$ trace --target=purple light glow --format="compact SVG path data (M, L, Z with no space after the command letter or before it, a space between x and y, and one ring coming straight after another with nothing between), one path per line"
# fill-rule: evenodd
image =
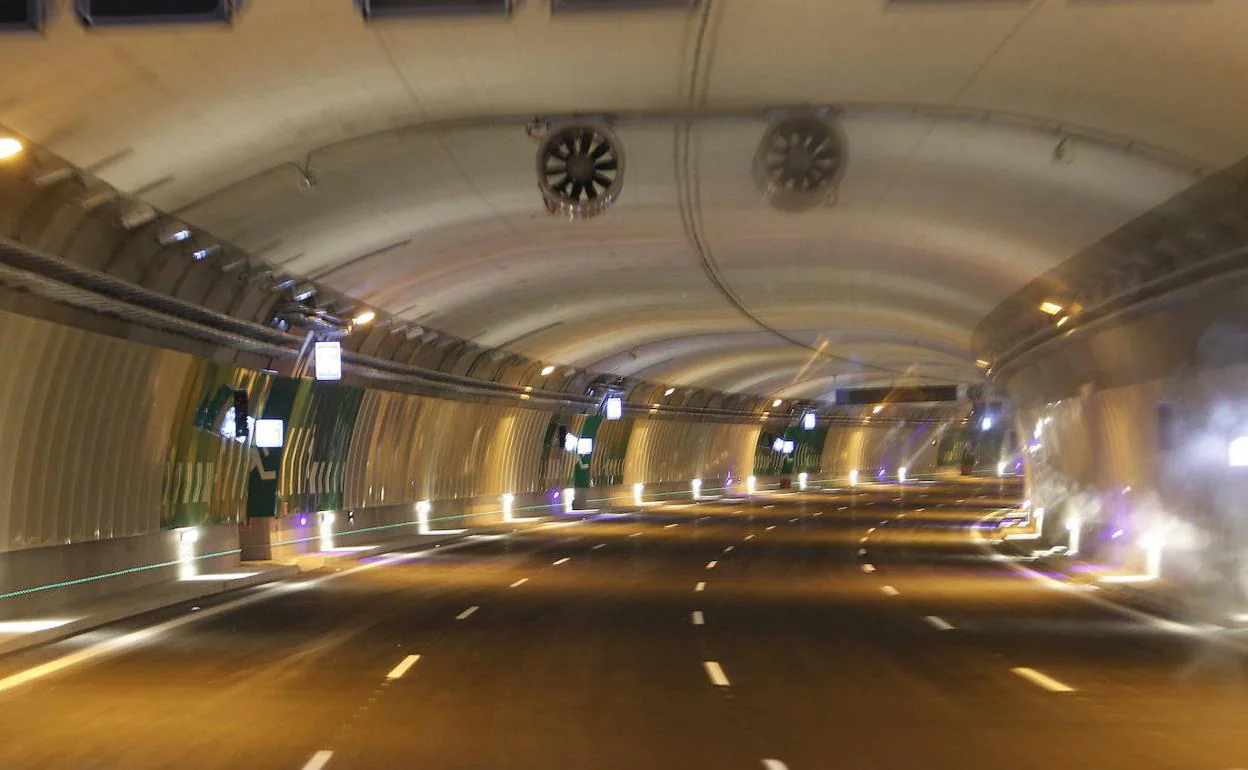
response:
M306 516L301 515L299 518L299 526L306 526L307 522L307 520Z
M1116 529L1111 535L1111 539L1117 539L1121 537L1125 534L1123 529Z

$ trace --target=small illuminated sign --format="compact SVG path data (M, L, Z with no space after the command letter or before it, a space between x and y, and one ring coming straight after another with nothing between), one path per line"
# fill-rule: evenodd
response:
M568 452L576 452L578 445L578 436L569 432L565 434L564 443L564 449Z
M795 450L795 441L791 440L785 440L783 443L783 447L782 449L784 454L792 454Z
M341 358L341 344L336 341L315 342L314 354L315 372L315 378L320 381L336 381L342 378Z
M622 416L622 398L613 395L606 400L606 418L609 420L619 420Z
M578 455L588 455L593 453L593 439L589 437L582 437L578 439L576 449Z
M816 415L812 412L808 412L803 415L802 422L802 427L806 430L813 430L816 425Z
M255 446L261 448L279 448L283 446L284 440L284 424L282 419L257 419L254 424Z

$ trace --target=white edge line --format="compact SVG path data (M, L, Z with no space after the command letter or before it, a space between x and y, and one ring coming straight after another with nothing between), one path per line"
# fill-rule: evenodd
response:
M1025 667L1015 667L1010 670L1014 673L1051 692L1073 692L1074 689L1057 680L1031 668Z
M302 768L302 770L322 770L333 756L333 752L329 750L320 750L315 753Z
M712 684L721 687L726 687L731 684L719 663L715 661L704 661L704 668Z
M408 670L420 659L420 655L414 654L407 656L386 675L386 680L393 680L398 679L405 675Z

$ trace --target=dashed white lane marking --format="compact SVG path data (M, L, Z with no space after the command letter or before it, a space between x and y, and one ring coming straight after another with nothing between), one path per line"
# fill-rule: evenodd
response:
M796 523L798 520L798 518L791 518L789 521L789 523Z
M715 661L704 661L704 667L709 679L715 686L726 687L731 684L719 663Z
M815 516L820 516L824 513L822 511L818 511L813 514Z
M709 570L713 569L717 566L718 562L717 560L712 560L707 563L705 569Z
M858 555L866 555L867 551L866 549L860 548L857 552Z
M393 680L401 678L420 658L420 655L414 655L407 656L385 676L387 680Z
M749 534L743 539L746 541L752 540L754 536L753 534Z
M775 525L770 525L765 528L766 531L770 531L774 529L775 529Z
M840 511L848 510L848 506L842 506L837 509Z
M868 534L873 533L877 530L876 529L875 527L872 527L867 530L867 532Z
M664 529L665 528L673 528L679 526L679 524L677 523L670 523L672 524L665 525Z
M1074 689L1057 680L1031 668L1025 667L1018 667L1011 669L1014 673L1051 692L1073 692Z
M456 616L456 620L465 620L476 612L480 608L477 606L471 606Z
M885 594L889 596L897 596L900 592L894 587L890 585L886 585L881 587L881 591Z
M787 765L778 759L765 759L761 761L765 770L788 770Z
M529 581L527 577L517 580L508 587L515 588L520 586Z
M724 553L728 553L734 550L735 546L729 546L725 547L723 551Z
M692 611L692 625L704 625L704 616L702 611Z
M637 532L629 535L630 538L639 536L643 533L639 532Z
M570 557L563 557L553 562L553 566L558 566L566 563L570 561Z
M303 767L302 770L321 770L326 767L329 761L333 756L333 752L329 750L322 750L316 752Z
M938 630L944 631L953 630L954 627L948 622L937 616L925 616L924 620L930 625Z
M591 550L597 550L603 548L607 544L603 543L601 543L594 546L593 546Z
M877 569L871 564L867 563L862 565L862 571L866 573L872 573Z
M771 509L775 507L775 505L774 504L770 504L768 505L764 505L763 508L766 509Z
M868 538L867 537L863 537L857 542L862 543L863 543L867 542Z
M701 592L705 590L706 585L706 581L701 581L696 584L695 588L695 592Z

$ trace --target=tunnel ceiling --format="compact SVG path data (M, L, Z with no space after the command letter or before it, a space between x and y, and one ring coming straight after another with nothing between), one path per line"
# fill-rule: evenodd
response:
M509 19L443 19L364 25L348 0L272 0L250 4L232 30L186 28L88 32L62 17L44 38L8 38L0 49L0 122L117 186L288 269L424 325L540 359L677 384L802 397L827 396L835 386L978 380L968 339L981 319L1019 287L1190 186L1203 174L1246 155L1248 48L1238 44L1248 18L1243 2L993 3L706 2L696 13L597 13L551 18L547 3L527 2ZM577 113L622 115L614 127L628 155L623 193L613 209L590 221L572 222L546 214L533 173L537 143L526 134L524 117ZM848 167L834 205L798 214L776 211L761 200L750 169L770 105L835 103L848 144ZM736 119L680 121L653 114L664 110L739 111ZM714 273L754 318L730 304L707 276ZM300 189L298 164L315 172L315 190Z

